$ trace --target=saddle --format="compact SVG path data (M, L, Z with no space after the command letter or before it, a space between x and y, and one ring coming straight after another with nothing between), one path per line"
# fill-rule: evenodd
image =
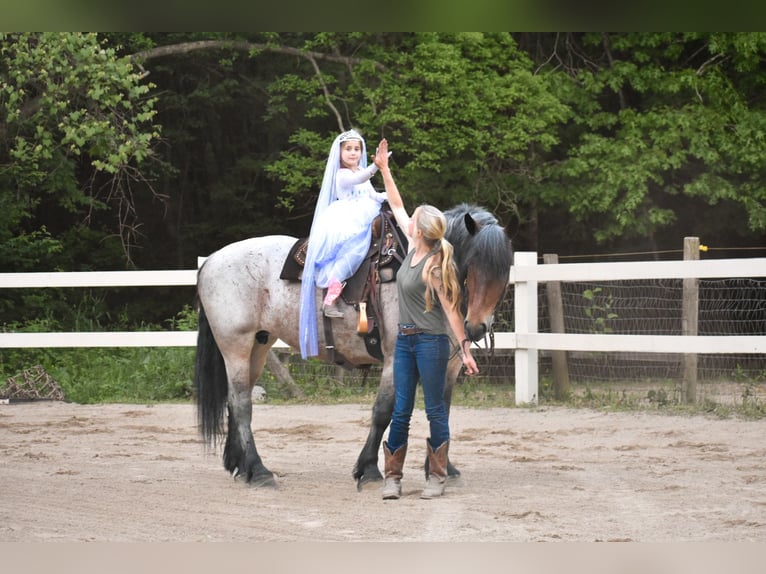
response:
M340 296L346 304L355 308L359 313L357 333L364 338L368 353L379 360L383 359L380 344L381 311L379 297L379 286L383 283L394 281L398 270L408 250L407 240L397 224L392 213L384 202L380 214L372 221L372 234L370 247L366 256L353 276L348 278ZM281 280L296 281L301 280L307 251L309 238L300 238L293 244L284 263L280 276ZM331 320L325 317L324 323L327 346L334 350ZM336 358L334 362L343 366L356 367L346 362L339 353L335 352Z

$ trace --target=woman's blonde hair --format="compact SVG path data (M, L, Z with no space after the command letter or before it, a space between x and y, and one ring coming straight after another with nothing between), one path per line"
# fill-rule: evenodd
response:
M441 211L430 205L420 205L413 214L416 228L421 231L425 242L431 249L433 254L440 252L441 256L441 265L430 265L426 277L426 291L425 295L426 311L431 311L433 299L436 289L434 283L435 271L440 271L441 281L447 301L452 309L457 309L460 303L461 293L454 257L454 250L452 244L444 237L447 226L446 218Z

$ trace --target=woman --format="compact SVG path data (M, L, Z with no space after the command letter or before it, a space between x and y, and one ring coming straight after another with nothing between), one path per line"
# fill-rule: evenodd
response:
M337 136L331 146L310 232L302 280L300 306L300 345L303 359L318 354L316 307L315 300L315 287L328 288L323 305L324 316L335 318L343 317L343 313L335 307L335 301L343 290L344 281L353 275L368 252L371 239L371 222L379 214L381 204L386 198L386 194L376 192L369 180L378 169L376 165L367 166L366 146L363 138L356 130L350 130Z
M421 498L433 498L443 495L447 476L447 462L450 437L447 407L443 397L447 367L451 352L449 330L458 341L467 341L460 309L460 287L454 262L452 245L444 238L446 220L442 212L432 206L422 205L415 209L412 218L408 215L388 165L388 142L383 138L374 161L383 176L388 201L399 225L406 233L409 244L409 251L397 274L399 314L399 327L394 356L394 380L395 402L388 438L383 444L385 467L384 499L398 499L401 495L401 480L418 380L422 385L430 436L427 440L429 476ZM479 373L469 345L461 345L460 352L467 376Z

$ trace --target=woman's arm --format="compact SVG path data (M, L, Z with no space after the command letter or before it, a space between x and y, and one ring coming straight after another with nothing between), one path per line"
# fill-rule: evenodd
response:
M435 264L430 271L433 276L433 283L439 298L441 305L454 336L459 342L460 352L466 375L473 375L479 372L477 364L471 354L470 345L464 345L464 341L469 340L465 333L463 317L459 311L451 306L444 292L441 276L441 269Z
M407 236L410 248L415 247L412 239L408 234L410 218L404 206L403 201L397 187L390 170L388 161L389 155L387 140L385 138L380 141L374 162L380 171L384 182L388 202L400 228Z

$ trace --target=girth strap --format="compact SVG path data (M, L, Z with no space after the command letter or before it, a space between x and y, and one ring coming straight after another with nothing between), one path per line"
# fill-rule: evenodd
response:
M323 320L323 324L325 339L325 347L328 353L330 361L345 368L352 368L355 366L348 361L343 354L338 351L335 346L332 325L332 318L326 317L320 309L320 311Z

